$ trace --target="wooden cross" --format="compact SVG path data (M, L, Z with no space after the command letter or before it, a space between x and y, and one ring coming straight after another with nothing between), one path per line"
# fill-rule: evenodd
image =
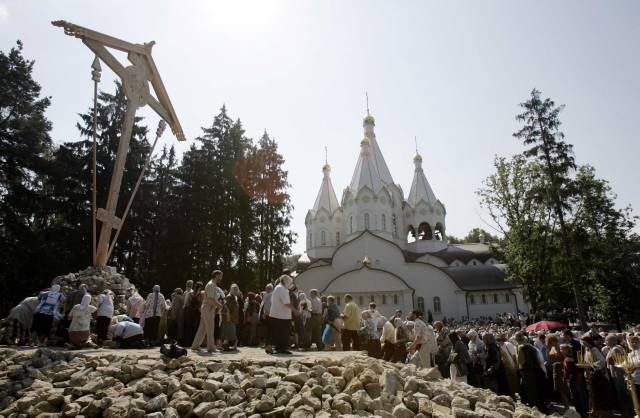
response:
M62 27L66 35L77 37L101 60L121 79L127 101L124 120L105 207L97 210L96 217L102 224L96 252L94 256L94 265L105 266L123 223L116 213L125 164L137 109L148 104L164 120L168 123L178 140L185 140L184 134L151 54L151 49L156 42L152 41L141 45L128 42L61 20L52 22L54 26ZM127 53L131 65L124 67L106 48L119 50ZM151 93L148 83L151 83L155 97ZM115 229L116 237L111 238Z

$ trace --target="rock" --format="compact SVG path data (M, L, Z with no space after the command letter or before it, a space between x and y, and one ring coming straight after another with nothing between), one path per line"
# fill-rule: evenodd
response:
M453 408L458 408L468 410L472 410L470 401L466 399L459 396L455 396L451 401L450 406Z
M146 415L144 410L139 408L130 408L126 416L128 418L144 418Z
M194 403L190 401L177 401L173 406L177 412L178 415L182 416L189 415L193 409L194 407Z
M357 410L361 410L365 411L370 409L372 400L365 390L359 390L353 394L351 398L351 402L353 409Z
M204 417L207 412L211 409L213 409L214 405L213 402L203 402L199 404L193 409L192 413L195 417L200 418Z
M432 381L442 379L442 375L437 367L433 367L435 368L431 368L419 369L417 372L417 376L418 376L423 379L428 381Z
M155 396L160 395L163 391L162 385L158 382L150 379L143 379L138 385L138 390L148 396Z
M167 395L161 394L148 401L144 409L148 413L152 412L161 411L168 407Z
M395 406L393 410L392 415L396 418L413 418L415 415L415 413L406 407L402 404L400 404Z
M347 401L338 399L337 401L335 398L330 406L341 414L350 414L352 413L352 409L351 404Z
M379 384L384 392L394 395L399 391L403 389L402 380L400 374L395 370L390 369L386 369L379 378Z
M78 403L72 402L67 404L66 404L63 409L63 413L65 417L73 417L77 416L80 412L82 408L81 407Z
M451 411L452 411L452 415L457 418L482 418L484 415L480 413L473 411L465 409L453 407Z
M373 370L369 369L368 369L361 373L358 377L358 378L364 387L365 386L370 383L377 382L379 378L379 377Z
M286 376L285 376L283 380L293 382L301 386L303 386L309 379L309 377L308 373L304 372L300 372L296 373L293 373Z
M365 384L365 389L371 398L376 398L380 396L382 388L381 388L380 384L376 381L377 382L370 383L366 385Z
M382 418L394 418L394 415L384 410L375 410L374 413L375 416L378 416Z
M302 405L295 409L291 415L290 414L290 418L312 418L316 415L314 409L308 406L304 405Z
M320 409L322 405L321 400L309 392L305 392L302 396L302 401L304 404L309 406L315 410L319 410Z
M418 391L419 384L417 379L413 377L409 377L406 381L404 387L404 391L407 392L412 392L414 393Z
M274 409L275 405L275 400L272 398L268 396L263 396L255 405L255 411L259 413L262 413L270 411Z
M277 407L271 411L263 413L261 417L268 418L284 418L285 407L281 406Z
M450 395L443 393L438 395L437 395L432 398L432 401L440 405L442 405L450 408L451 406L451 401L452 399Z

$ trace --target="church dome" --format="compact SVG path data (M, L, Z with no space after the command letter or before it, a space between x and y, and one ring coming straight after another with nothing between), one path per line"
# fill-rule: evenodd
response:
M420 154L418 153L417 152L413 159L414 161L415 162L422 161L422 158Z
M365 137L361 140L360 145L370 145L370 140L366 137Z
M369 115L366 115L363 120L363 124L368 124L375 125L375 120L373 116Z
M328 163L324 165L322 169L324 173L326 171L331 171L331 167Z

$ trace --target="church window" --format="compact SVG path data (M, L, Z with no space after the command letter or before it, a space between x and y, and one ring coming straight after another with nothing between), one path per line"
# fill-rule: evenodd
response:
M340 296L336 296L336 303L337 305L341 305L341 298Z
M498 295L496 294L494 294L493 297L493 303L497 304L499 303L498 299Z
M382 230L385 231L386 231L386 215L384 214L381 215L381 220Z
M359 305L362 306L364 305L364 298L361 294L359 297Z
M368 213L365 213L364 216L364 228L365 230L369 230L370 224L370 217Z
M469 300L470 304L475 304L475 298L473 294L472 294L470 295L469 296Z
M397 305L398 305L399 299L397 294L394 294L394 304Z
M433 298L433 307L434 313L440 313L441 311L441 302L439 297L437 296Z
M336 245L340 245L340 233L338 230L336 233Z
M353 233L353 216L351 216L350 219L350 233Z
M397 238L398 234L397 222L397 218L395 214L393 214L392 217L393 235L394 238Z
M375 302L375 297L374 295L370 295L370 302L373 302L371 303Z
M433 238L433 234L431 228L428 223L424 222L419 225L418 230L418 238L416 239L425 240L432 240Z
M386 295L382 295L382 305L386 305L387 301L386 300Z
M322 246L326 246L326 233L325 231L321 231L321 244Z
M484 294L483 293L481 297L482 303L482 304L486 304L487 302L486 295Z
M505 294L505 301L506 303L510 303L510 296L507 292L507 294Z
M424 313L425 312L424 299L423 297L418 297L417 300L418 310L419 310Z

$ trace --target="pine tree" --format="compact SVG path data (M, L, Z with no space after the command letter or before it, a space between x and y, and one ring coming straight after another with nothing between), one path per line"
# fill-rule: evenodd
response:
M46 263L50 257L47 252L48 243L44 241L42 232L47 229L52 207L48 201L43 180L51 168L48 161L52 148L52 142L49 134L51 126L44 113L50 104L49 98L40 96L41 87L32 77L34 62L25 59L22 54L22 44L19 40L7 55L0 50L0 284L4 296L0 302L0 311L4 311L24 295L48 285Z
M549 98L542 100L540 96L540 91L534 89L529 100L520 104L524 111L515 118L525 125L518 131L512 135L529 147L523 154L540 164L546 180L543 187L538 192L540 200L549 201L560 229L564 265L572 289L577 311L582 327L586 330L587 318L582 298L582 291L578 284L578 279L574 269L574 255L572 251L570 231L566 223L566 215L570 208L568 202L574 192L571 174L576 167L573 155L572 146L565 141L564 135L559 129L561 124L559 114L564 106L558 106Z

